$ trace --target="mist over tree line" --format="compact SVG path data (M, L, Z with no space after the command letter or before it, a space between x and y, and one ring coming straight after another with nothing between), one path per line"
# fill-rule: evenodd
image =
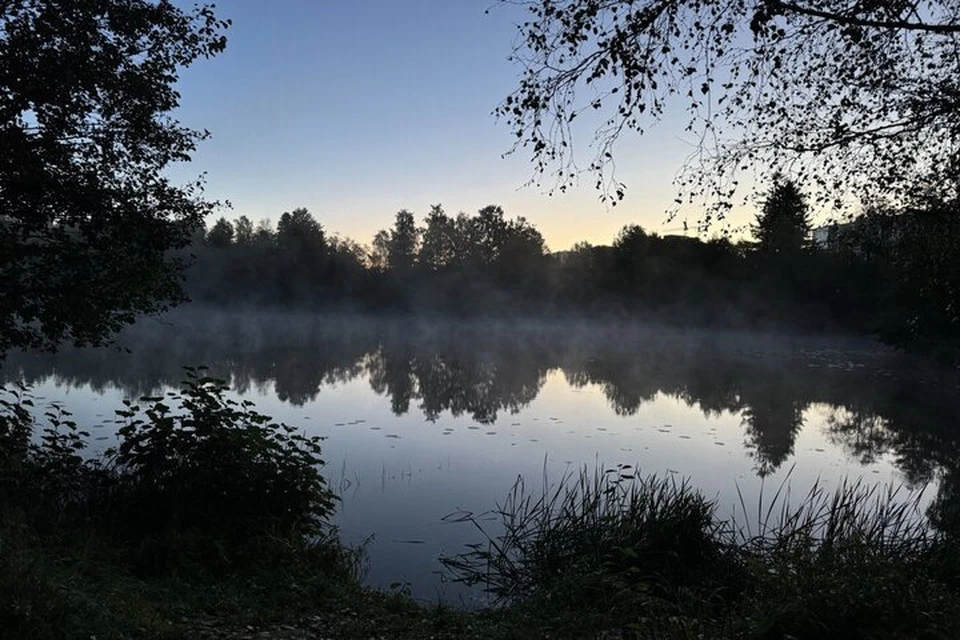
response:
M608 245L577 244L569 251L550 252L540 232L523 217L510 218L499 205L486 206L473 215L451 215L435 204L420 223L412 212L400 210L391 228L379 231L368 245L328 232L317 218L303 207L281 215L275 227L268 219L255 224L244 215L232 222L222 218L195 233L189 250L195 259L187 276L186 291L194 302L226 306L458 316L613 316L685 326L843 330L872 334L891 344L921 349L933 348L952 359L960 334L960 220L956 199L926 198L902 207L873 203L851 222L824 226L812 233L806 198L792 181L778 177L763 203L753 227L755 242L650 234L638 225L626 225Z

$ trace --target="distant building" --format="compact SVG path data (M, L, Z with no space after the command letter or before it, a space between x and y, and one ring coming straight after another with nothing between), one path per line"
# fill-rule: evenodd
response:
M568 262L575 253L574 251L570 250L563 250L559 251L553 251L548 254L555 261L560 264L564 264Z
M884 214L864 215L845 223L833 223L813 229L811 236L814 248L825 251L835 252L847 248L858 254L868 253L871 247L889 247L898 242L916 222L913 215L906 213L900 214Z
M827 251L835 251L839 250L843 239L856 231L857 224L860 219L855 221L844 223L833 223L813 229L811 233L811 237L814 248Z

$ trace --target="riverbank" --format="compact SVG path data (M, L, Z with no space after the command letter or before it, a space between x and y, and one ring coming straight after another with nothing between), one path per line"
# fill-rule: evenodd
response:
M292 640L324 638L795 638L953 638L960 630L960 595L955 548L941 537L922 537L916 529L896 529L897 515L867 503L849 504L862 519L836 540L832 550L802 541L801 526L764 547L723 547L718 522L700 521L702 504L696 493L673 494L644 517L635 511L629 521L602 510L591 524L582 512L542 519L538 526L552 521L550 530L526 530L526 549L502 549L525 573L510 576L501 565L473 567L496 572L501 595L511 593L497 609L467 612L411 600L402 593L382 593L363 588L350 569L351 556L330 540L316 547L263 539L255 548L263 561L224 568L215 556L181 554L179 568L151 575L133 560L145 552L142 546L120 548L74 530L71 540L37 537L7 517L0 536L0 637L32 639L224 638L238 640ZM862 536L871 529L877 537Z

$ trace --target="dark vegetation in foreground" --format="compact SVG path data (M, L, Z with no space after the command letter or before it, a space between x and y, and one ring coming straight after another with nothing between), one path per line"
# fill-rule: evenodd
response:
M180 392L125 405L119 412L119 444L98 459L85 454L87 436L62 408L50 407L41 430L27 388L6 396L0 406L0 628L6 638L297 637L579 637L605 634L644 638L858 638L955 637L960 629L960 560L954 531L929 527L918 510L918 500L847 485L831 495L817 488L795 509L778 494L749 527L719 520L712 504L687 486L655 478L635 477L628 467L566 479L553 491L530 495L520 483L499 510L503 527L460 556L445 559L456 579L486 585L501 605L471 614L411 602L400 594L378 594L361 589L356 575L360 551L343 548L328 520L337 502L322 477L319 442L229 399L223 383L191 370Z
M845 483L832 493L815 485L799 505L789 505L782 485L769 503L749 507L741 502L743 522L719 520L715 504L684 483L653 476L639 477L629 465L566 476L557 487L530 493L520 479L497 512L501 527L493 534L483 518L463 513L460 518L478 528L486 539L461 555L443 561L459 580L484 586L509 611L513 606L559 633L590 634L612 629L640 638L954 638L960 629L959 557L953 534L931 530L918 507L921 494L906 495Z

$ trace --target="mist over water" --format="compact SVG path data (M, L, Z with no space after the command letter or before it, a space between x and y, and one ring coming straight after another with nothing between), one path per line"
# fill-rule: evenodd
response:
M444 517L460 509L479 514L495 507L521 474L531 486L558 481L564 473L585 466L637 465L641 471L685 478L718 502L721 515L736 511L738 489L749 506L787 480L794 495L802 495L817 479L831 487L846 478L927 488L927 504L955 504L960 437L949 427L960 409L957 377L859 338L698 331L602 322L455 321L275 313L202 312L195 310L142 321L121 335L118 348L67 350L55 355L11 355L0 370L5 383L19 378L34 386L37 397L63 403L80 425L95 425L94 444L104 448L113 443L113 413L123 399L166 391L183 379L182 365L206 365L264 413L325 438L326 475L343 500L336 520L347 542L368 545L368 582L378 587L407 582L416 597L466 599L476 596L441 581L437 558L479 538L469 526L444 522Z

